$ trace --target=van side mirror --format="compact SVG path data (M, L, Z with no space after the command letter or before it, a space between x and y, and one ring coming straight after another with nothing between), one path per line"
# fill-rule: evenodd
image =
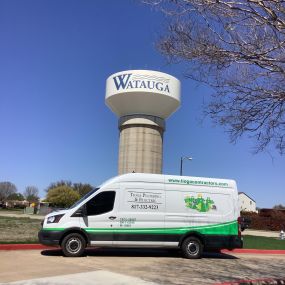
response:
M71 217L83 217L87 216L87 213L86 204L85 204L81 206L76 212L71 215Z

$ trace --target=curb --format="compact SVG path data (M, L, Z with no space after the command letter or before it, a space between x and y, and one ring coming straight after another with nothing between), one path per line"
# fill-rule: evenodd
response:
M39 244L0 244L0 251L3 250L44 250L51 249L55 249L58 247L52 247L46 246Z
M236 254L234 253L243 254L285 254L285 250L275 250L257 249L235 249L233 250L221 250L221 253L225 253L229 254L231 253Z
M52 247L53 246L47 246L39 244L0 244L0 251L3 250L44 250L53 249L57 249L60 247L56 246ZM219 252L223 253L228 254L234 253L233 254L237 253L238 254L284 254L285 256L285 250L272 250L252 249L240 249L228 250L224 249Z

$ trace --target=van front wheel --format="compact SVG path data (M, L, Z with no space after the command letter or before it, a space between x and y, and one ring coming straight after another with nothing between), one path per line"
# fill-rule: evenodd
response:
M194 237L187 237L183 242L181 248L183 254L185 258L192 259L197 259L201 257L203 250L203 246L201 242L198 238Z
M69 234L65 237L64 238L61 244L61 247L63 252L66 257L78 257L83 255L86 245L86 242L83 236L77 233L72 233L70 234Z

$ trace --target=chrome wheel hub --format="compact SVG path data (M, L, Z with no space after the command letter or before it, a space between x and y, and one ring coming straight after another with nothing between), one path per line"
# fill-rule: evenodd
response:
M73 238L69 239L66 245L66 250L67 248L68 252L75 254L79 252L81 248L82 245L80 239L76 238Z

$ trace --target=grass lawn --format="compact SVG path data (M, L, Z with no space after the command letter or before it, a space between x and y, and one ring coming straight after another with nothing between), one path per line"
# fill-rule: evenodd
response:
M0 244L9 243L38 243L38 239L37 234L41 227L39 219L35 219L18 217L8 217L2 216L0 211Z
M5 208L5 209L0 208L0 216L1 214L1 213L14 214L20 214L24 213L24 210L22 209L18 209L12 208L14 209L9 209Z
M243 236L244 242L244 247L242 248L255 249L266 249L285 250L285 240L280 240L275 238L267 237L255 236L245 235Z

